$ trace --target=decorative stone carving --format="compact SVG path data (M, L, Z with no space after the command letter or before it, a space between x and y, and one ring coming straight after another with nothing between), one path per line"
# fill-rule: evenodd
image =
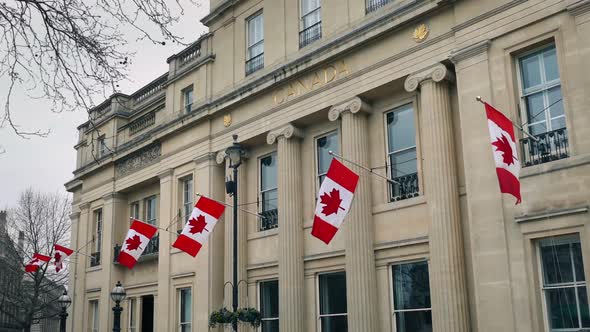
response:
M291 124L288 124L284 126L274 130L270 131L267 136L267 143L270 144L274 144L278 138L282 136L283 137L287 139L291 138L292 137L299 137L299 138L303 137L302 132Z
M454 74L447 69L442 63L438 63L430 67L429 67L422 71L411 75L407 78L404 84L406 91L411 92L415 91L422 82L432 79L435 82L440 82L444 80L450 81L454 81Z
M216 158L216 162L219 164L221 164L225 162L225 159L226 155L225 150L220 150L222 151L217 152Z
M152 164L158 161L161 155L161 145L158 143L145 147L129 155L122 160L116 162L115 166L116 172L116 177L122 177Z
M359 97L356 97L352 99L339 105L333 106L329 112L328 117L330 121L336 121L340 116L344 112L349 111L354 114L360 111L369 112L371 111L371 106Z

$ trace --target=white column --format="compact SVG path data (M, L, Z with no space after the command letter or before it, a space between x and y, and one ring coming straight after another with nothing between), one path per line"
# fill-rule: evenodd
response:
M408 77L405 83L406 90L410 92L420 88L421 120L421 130L424 138L422 144L425 183L424 188L430 210L431 220L429 232L430 248L430 276L433 322L433 330L439 332L469 332L469 319L461 221L457 176L456 156L452 114L448 82L454 77L442 63L432 67Z
M278 223L279 251L279 330L285 332L299 332L304 330L303 308L304 298L303 231L301 168L300 130L289 124L268 133L267 138L267 144L277 144L278 172Z
M353 203L341 230L345 233L346 243L346 271L347 293L348 322L349 332L375 332L380 331L377 308L375 259L373 245L374 237L373 228L371 188L369 176L360 168L349 163L345 165L360 175ZM358 97L345 103L332 107L329 112L329 121L335 121L341 117L342 149L342 157L364 166L369 166L369 134L367 114L370 110L370 106Z
M170 252L172 241L173 234L163 231L159 231L159 238L158 279L157 293L158 297L158 301L154 305L154 312L167 313L175 311L170 302L171 296L170 263L171 261ZM160 228L168 226L160 224L171 220L175 214L172 210L172 201L175 196L173 192L174 169L168 169L158 174L160 180L159 213L158 220ZM158 316L155 327L155 331L168 331L173 325L175 321L174 317L162 314Z
M72 325L70 332L83 331L84 321L83 317L88 317L83 313L88 310L88 306L85 301L86 287L86 269L88 265L89 257L82 255L76 255L74 266L70 266L70 278L74 280L74 286L69 291L72 301L71 309L72 315L68 320ZM80 214L78 225L74 228L77 233L76 239L77 245L74 249L78 249L85 245L90 240L88 237L88 228L92 222L90 210L90 203L79 204ZM87 249L92 245L89 245L80 251L85 254L91 252ZM76 314L78 319L74 319Z

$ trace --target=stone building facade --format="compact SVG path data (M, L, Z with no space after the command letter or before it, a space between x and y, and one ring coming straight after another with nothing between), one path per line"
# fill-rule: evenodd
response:
M238 274L240 281L240 305L256 307L263 313L263 331L452 331L572 331L590 327L585 276L590 275L590 134L590 0L211 0L211 12L201 20L211 31L183 51L168 58L169 71L133 94L115 94L91 112L95 127L86 122L79 127L78 159L73 179L65 185L74 195L72 247L86 246L90 258L80 257L70 269L73 301L69 331L108 331L113 321L109 292L119 279L127 289L123 321L126 331L207 331L208 313L231 303L231 290L223 285L232 278L232 216L230 207L196 258L170 247L199 193L231 204L223 183L231 175L223 151L232 144L233 133L247 150L246 161L239 167L238 190L240 208L256 215L238 212ZM318 189L330 159L329 150L397 181L396 185L348 163L361 176L355 199L343 226L328 246L310 235ZM475 96L480 96L534 135L531 139L517 130L523 203L517 206L513 197L499 193L484 109ZM132 216L163 228L132 271L114 262Z

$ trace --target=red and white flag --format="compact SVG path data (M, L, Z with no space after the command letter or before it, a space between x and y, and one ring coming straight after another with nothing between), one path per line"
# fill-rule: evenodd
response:
M33 256L32 260L25 266L25 271L28 272L36 272L39 268L40 267L51 260L51 257L36 253Z
M501 192L511 194L517 199L516 204L521 203L521 199L519 175L521 166L518 158L516 140L512 122L500 112L487 103L485 103L485 107L486 111L494 159Z
M149 242L156 232L157 228L149 224L134 219L128 232L125 240L120 251L118 260L120 264L132 269L143 252L146 248Z
M63 269L63 261L73 253L73 250L63 246L56 244L54 244L54 261L56 273Z
M326 176L320 187L318 202L316 207L313 226L311 234L327 244L329 244L341 225L350 208L356 188L358 182L359 176L340 162L334 158L331 163Z
M201 196L195 205L188 222L186 224L181 233L173 245L173 247L177 248L195 257L201 248L207 241L210 233L212 233L218 220L224 212L225 206L220 203L203 196Z

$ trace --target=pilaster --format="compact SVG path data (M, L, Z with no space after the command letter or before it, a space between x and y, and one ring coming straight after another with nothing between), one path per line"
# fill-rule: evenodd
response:
M155 312L165 313L170 312L172 303L170 302L171 298L170 263L170 251L173 233L159 231L158 276L158 284L157 289L158 301L154 303ZM158 216L158 224L172 219L174 214L172 210L174 195L173 191L174 177L174 169L167 169L158 174L160 182L160 190ZM167 331L172 327L175 321L174 317L167 315L159 315L155 325L155 331ZM168 226L159 224L159 226Z
M277 143L278 173L278 217L279 255L279 330L287 332L298 332L304 330L304 273L303 250L303 230L301 170L301 148L300 143L301 131L292 125L292 123L267 133L267 144Z
M69 278L68 293L72 300L72 304L69 308L68 317L77 317L74 315L83 315L85 306L83 305L84 301L83 298L78 297L78 294L84 294L84 292L78 290L81 284L84 284L85 274L80 272L85 270L84 266L85 262L80 262L84 256L77 254L76 253L74 262L70 261L69 267ZM85 243L86 239L81 232L82 224L83 224L88 213L89 204L78 205L77 211L70 214L70 218L72 227L71 233L72 235L70 248L77 250ZM81 328L74 319L69 319L67 322L66 331L75 332L77 327Z
M377 309L377 283L375 267L375 257L373 247L374 233L373 229L371 187L369 176L360 176L355 194L355 198L341 230L346 238L346 256L345 260L346 266L348 324L350 332L374 332L381 331ZM341 117L342 147L342 153L343 157L361 165L369 165L369 137L368 120L366 113L370 112L370 106L360 98L357 97L349 101L331 108L329 112L329 121L335 121ZM362 175L365 171L354 165L346 164L356 173Z
M405 89L410 92L420 88L422 131L424 139L422 148L424 161L425 189L431 216L429 233L430 247L430 277L433 321L433 331L442 332L466 332L470 330L463 248L463 242L458 188L456 158L450 97L448 83L455 78L443 64L437 64L418 73L409 76L405 82Z

